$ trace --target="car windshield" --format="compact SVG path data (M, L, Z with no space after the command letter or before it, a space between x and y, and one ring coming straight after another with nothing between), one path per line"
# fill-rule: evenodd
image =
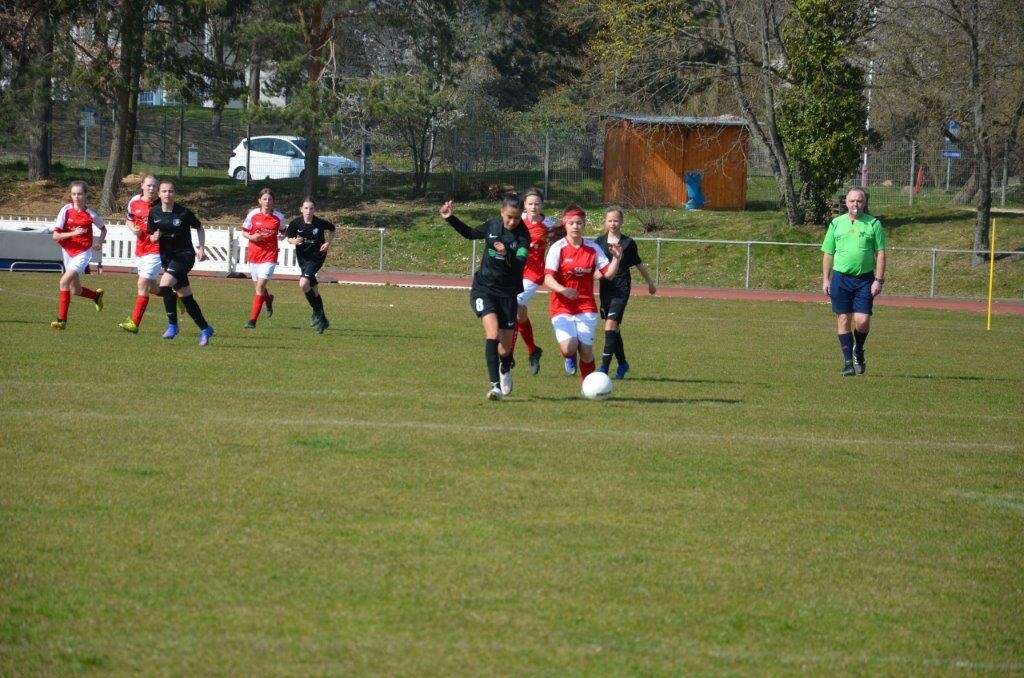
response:
M295 138L290 140L294 143L304 154L306 151L306 140L303 138Z

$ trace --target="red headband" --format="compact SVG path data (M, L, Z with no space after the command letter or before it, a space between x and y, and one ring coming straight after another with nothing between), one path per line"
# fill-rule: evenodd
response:
M577 208L573 208L566 211L563 215L561 221L561 225L565 226L568 220L575 217L579 217L585 220L586 216L585 212L581 209Z

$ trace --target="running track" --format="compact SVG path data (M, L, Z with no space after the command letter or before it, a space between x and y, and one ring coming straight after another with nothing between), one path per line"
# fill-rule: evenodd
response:
M451 289L470 289L471 279L464 276L451 276L398 272L348 271L323 269L317 276L320 281L326 283L332 282L342 284ZM667 286L659 286L657 295L665 297L766 301L783 301L827 303L823 293ZM960 299L888 296L883 293L875 302L878 306L887 306L965 311L987 313L987 301ZM1024 301L997 300L993 302L992 311L995 314L1024 315ZM121 273L132 274L135 270L119 267L104 267L104 273ZM190 277L215 277L223 274L192 271ZM275 280L296 280L296 276L276 275ZM643 289L642 285L633 293L640 294Z

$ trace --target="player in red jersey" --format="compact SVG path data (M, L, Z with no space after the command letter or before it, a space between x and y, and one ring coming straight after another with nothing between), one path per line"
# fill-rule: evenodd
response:
M586 219L585 212L579 207L569 206L561 219L567 235L550 246L545 261L545 284L550 290L550 314L556 337L565 360L567 374L576 372L577 357L581 379L590 374L595 368L593 346L598 314L594 293L594 277L612 278L616 275L621 257L621 248L617 244L608 246L614 256L610 261L600 247L582 235Z
M58 214L52 237L62 249L64 272L59 281L59 302L57 319L49 323L54 330L65 330L71 294L84 297L93 301L97 311L102 311L104 290L100 287L95 290L82 286L80 275L87 271L92 258L92 252L100 250L106 237L107 229L101 217L87 205L87 189L84 181L75 181L70 184L70 203L65 205ZM100 229L100 237L97 242L93 236L93 227Z
M532 375L538 374L543 350L535 344L532 324L528 315L528 303L544 282L544 261L545 253L553 231L557 224L555 220L543 214L543 194L540 189L532 188L524 193L522 222L530 234L530 246L523 274L523 291L517 297L518 306L516 323L517 337L521 335L529 353L529 370Z
M154 174L146 174L142 179L139 193L129 201L126 212L126 225L136 235L135 262L138 271L137 296L131 317L118 325L121 329L133 333L137 333L150 299L150 295L159 293L158 279L161 271L161 262L158 244L151 241L147 232L147 225L150 208L157 199L158 181Z
M255 286L255 291L249 320L245 328L254 329L260 312L265 306L267 318L272 316L274 296L270 293L267 286L276 267L279 250L279 240L284 237L287 226L284 215L274 209L274 197L270 188L262 188L257 199L258 207L251 210L243 222L242 235L250 241L247 250L247 259Z

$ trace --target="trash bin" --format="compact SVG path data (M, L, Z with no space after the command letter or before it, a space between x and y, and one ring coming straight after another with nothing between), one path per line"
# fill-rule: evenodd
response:
M698 210L702 208L707 201L701 191L701 183L704 173L694 170L684 172L684 181L687 189L688 199L684 206L687 210Z

